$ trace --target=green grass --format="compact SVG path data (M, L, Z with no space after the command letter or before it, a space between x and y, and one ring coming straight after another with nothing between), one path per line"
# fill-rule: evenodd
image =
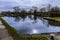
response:
M60 17L50 17L56 20L60 20Z
M26 37L21 40L48 40L48 38L46 37Z
M14 40L48 40L48 38L43 36L44 37L23 37L19 35L21 34L18 34L16 30L7 23L5 22L7 21L3 20L0 16L0 20L1 20L3 24L6 28L8 31L9 35L13 37Z
M60 17L45 17L43 18L55 20L57 21L60 21Z

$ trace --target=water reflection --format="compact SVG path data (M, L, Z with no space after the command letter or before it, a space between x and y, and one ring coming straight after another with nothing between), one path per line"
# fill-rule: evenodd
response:
M17 17L19 16L15 17L14 16L15 20L13 21L19 22L22 18L22 21L25 21L25 17L26 19L27 17L31 20L34 20L33 24L34 23L38 22L36 21L37 19L44 20L44 19L38 16L33 15L35 16L31 15L23 15L21 16Z
M47 33L56 32L60 32L60 27L58 27L52 26L48 24L48 20L43 19L42 17L36 16L38 17L31 15L27 16L21 17L3 17L4 21L5 19L7 23L13 27L21 34L34 34Z
M15 20L13 21L19 22L21 18L19 17L15 17Z

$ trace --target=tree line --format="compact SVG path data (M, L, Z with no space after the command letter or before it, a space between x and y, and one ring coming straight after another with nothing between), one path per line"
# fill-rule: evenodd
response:
M46 7L40 8L38 11L38 7L33 6L29 11L27 11L24 9L21 10L19 7L20 6L13 7L14 11L12 12L9 11L5 12L1 12L1 15L6 16L20 16L25 15L29 15L42 16L52 16L50 17L60 16L60 7L56 6L52 7L50 4Z

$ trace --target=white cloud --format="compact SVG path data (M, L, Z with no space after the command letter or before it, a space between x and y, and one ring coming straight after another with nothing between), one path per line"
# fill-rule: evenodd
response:
M7 7L8 9L13 7L14 6L26 7L37 6L39 7L44 6L48 4L56 5L60 5L60 0L0 0L0 10L3 9L5 10Z

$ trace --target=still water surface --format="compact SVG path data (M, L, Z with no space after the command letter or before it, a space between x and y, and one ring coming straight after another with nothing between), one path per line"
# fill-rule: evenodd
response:
M56 32L60 32L60 27L56 26L52 26L48 24L48 20L46 20L42 18L41 17L36 19L36 20L33 19L33 15L31 19L27 16L27 17L24 18L24 19L20 17L19 18L11 17L2 17L7 23L13 27L21 34L36 34L47 33Z

